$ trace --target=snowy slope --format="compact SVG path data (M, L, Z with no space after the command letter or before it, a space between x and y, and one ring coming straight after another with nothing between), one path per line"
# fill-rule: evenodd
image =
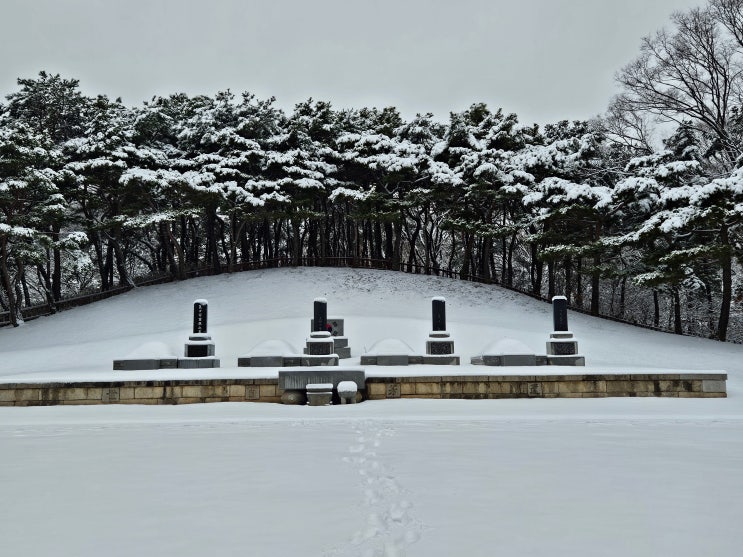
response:
M184 341L191 330L192 302L203 297L209 301L209 331L215 340L224 375L236 366L237 358L264 341L281 340L300 351L308 334L314 297L327 297L329 315L346 317L346 332L355 358L344 363L358 363L357 357L380 340L396 337L422 353L430 327L430 297L441 295L447 298L447 326L455 341L455 348L465 362L494 342L508 337L519 341L541 354L552 323L550 305L499 288L442 278L379 271L305 268L258 271L200 279L139 289L118 297L26 323L22 328L0 330L1 380L14 380L19 373L25 378L72 377L120 378L123 372L110 372L113 359L136 355L182 355ZM570 327L578 338L589 369L626 369L723 370L730 374L730 386L737 390L742 346L658 333L571 313ZM461 373L488 369L464 365ZM168 372L148 372L147 377L165 377ZM251 370L247 373L267 375L276 371ZM420 365L407 369L411 373L422 373ZM138 377L142 374L128 372L127 377ZM395 373L405 373L405 368L395 368Z
M516 555L731 557L740 555L739 524L743 509L743 402L740 364L743 347L651 332L571 313L570 320L590 369L720 369L728 372L728 399L398 400L319 408L242 403L154 407L127 406L0 408L0 553L10 555L110 556L295 555L338 557L469 556ZM157 349L179 354L190 328L191 304L197 297L209 299L209 326L224 366L234 366L237 357L265 340L281 339L300 349L308 332L313 297L328 297L330 314L345 317L354 357L381 339L397 337L421 352L430 326L430 297L446 296L448 324L463 360L503 337L513 338L542 353L551 322L550 306L500 289L444 279L369 271L310 269L285 269L238 274L152 287L0 332L0 381L135 376L130 372L110 372L111 361L156 341ZM218 374L243 374L257 371L223 368ZM462 366L462 371L480 373L489 368Z

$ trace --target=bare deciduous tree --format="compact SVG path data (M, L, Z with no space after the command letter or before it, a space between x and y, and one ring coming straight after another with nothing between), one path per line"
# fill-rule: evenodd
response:
M673 29L661 31L642 40L641 55L618 73L617 80L624 90L617 101L627 110L654 114L674 122L690 121L711 140L713 152L718 153L725 169L729 170L741 151L740 146L732 137L729 130L729 118L742 77L743 47L736 38L742 34L739 21L721 18L718 8L711 6L706 9L696 9L672 15ZM721 10L731 3L729 9L740 15L740 1L717 0Z

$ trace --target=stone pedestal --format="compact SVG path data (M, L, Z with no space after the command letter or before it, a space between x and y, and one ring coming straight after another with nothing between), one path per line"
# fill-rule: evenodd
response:
M218 358L208 357L188 357L186 358L179 358L177 362L177 367L180 369L191 369L214 368L220 368L220 361Z
M579 366L585 366L585 357L580 355L578 349L578 342L571 331L553 331L550 335L550 337L546 344L547 356L548 365Z
M330 405L332 401L333 383L313 383L306 386L307 402L308 406L325 406Z
M450 355L454 353L454 341L450 339L449 333L445 331L432 331L429 336L426 342L426 354L431 355Z
M344 336L333 336L334 349L334 353L337 354L340 359L347 359L351 357L351 347L350 349L348 338Z
M211 338L211 336L207 334L191 334L184 347L184 356L188 358L201 357L209 357L215 355L215 345Z
M133 358L129 359L113 360L113 370L125 371L126 370L148 370L171 369L176 369L178 360L177 358Z
M306 341L306 346L303 353L312 356L323 355L329 355L334 354L335 343L329 332L323 331L316 331L311 333L310 337Z

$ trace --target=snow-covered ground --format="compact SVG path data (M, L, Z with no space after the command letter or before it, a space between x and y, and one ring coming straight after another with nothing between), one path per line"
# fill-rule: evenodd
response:
M243 403L156 407L129 406L0 408L0 555L138 555L477 556L505 555L636 556L740 556L739 529L743 508L743 395L741 346L651 332L570 313L570 323L591 370L724 370L729 374L727 399L395 400L319 408ZM224 369L198 373L265 375L275 371L237 370L236 358L262 342L277 338L300 350L308 331L314 297L328 297L330 315L343 316L356 364L361 351L386 338L399 338L420 352L430 327L430 298L441 294L447 298L448 328L464 361L495 341L510 337L541 353L551 325L551 306L496 288L445 279L370 271L311 269L284 269L237 274L147 288L0 332L0 381L31 381L66 378L163 377L177 372L110 372L112 360L144 349L180 354L191 323L192 300L209 299L209 327ZM503 370L462 365L462 374ZM424 373L424 367L393 370Z

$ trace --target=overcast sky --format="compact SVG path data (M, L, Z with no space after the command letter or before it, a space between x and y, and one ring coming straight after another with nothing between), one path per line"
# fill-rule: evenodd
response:
M0 0L3 25L0 34L0 95L17 90L17 77L34 77L41 69L79 80L86 95L102 93L133 106L156 95L212 93L229 88L234 92L251 91L262 97L274 96L285 110L308 97L331 101L335 107L395 106L407 117L431 111L441 120L479 100L518 114L522 123L588 118L603 112L616 89L613 74L638 54L641 38L667 24L671 13L701 4L700 0L105 0Z

